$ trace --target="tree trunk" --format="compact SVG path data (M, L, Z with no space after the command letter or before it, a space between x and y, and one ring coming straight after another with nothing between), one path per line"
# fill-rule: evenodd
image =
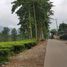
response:
M36 37L36 41L37 39L37 26L36 15L35 9L34 0L33 1L33 6L34 18L35 25Z
M31 20L30 9L29 10L29 24L30 34L30 38L32 38L32 27Z
M41 39L44 39L44 34L42 26L41 27Z

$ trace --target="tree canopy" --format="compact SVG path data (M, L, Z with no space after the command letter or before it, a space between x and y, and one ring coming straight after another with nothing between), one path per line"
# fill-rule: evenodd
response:
M67 30L67 24L63 23L62 22L59 26L59 31L62 31Z
M9 39L9 33L10 29L8 27L4 27L2 33L1 34L3 42L4 41L8 41Z
M16 41L17 39L17 31L14 27L11 32L11 36L13 41Z
M33 37L37 39L42 39L46 37L44 36L47 36L49 25L50 23L49 18L50 20L50 15L53 15L53 13L51 9L53 5L52 6L52 2L49 1L51 0L14 0L16 1L12 2L13 6L12 9L12 13L14 13L15 12L19 18L19 23L18 24L22 26L20 28L23 33L23 34L25 37L26 38L33 38ZM20 7L16 12L15 10L19 7ZM33 34L34 32L34 36Z

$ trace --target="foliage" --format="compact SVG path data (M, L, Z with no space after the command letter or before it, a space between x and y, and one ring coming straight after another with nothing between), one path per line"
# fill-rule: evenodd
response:
M57 33L56 29L52 29L50 32L51 34L50 38L54 39L53 38L55 37L53 36L57 34Z
M2 37L2 33L0 31L0 42L3 41Z
M8 62L9 53L10 53L9 49L4 49L0 48L0 64L5 64L3 63Z
M64 32L62 31L67 30L67 24L63 23L61 23L59 27L59 31Z
M23 34L25 37L26 38L32 38L34 36L33 33L35 33L35 38L37 39L41 39L44 38L45 34L43 33L48 33L48 28L50 21L49 23L50 15L52 15L53 14L51 8L53 5L51 4L53 3L48 0L17 0L12 3L13 5L12 9L12 13L16 11L15 10L19 7L20 7L16 12L16 13L19 18L19 23L17 24L21 25L21 28L20 28L23 33Z
M65 40L67 40L67 34L64 34L60 36L60 39Z
M59 32L60 39L67 40L67 24L63 23L61 23L59 27L58 33Z
M57 33L56 29L52 29L50 32L54 35Z
M9 33L10 29L8 27L4 27L3 32L2 30L1 37L3 38L0 38L4 41L8 41L9 39Z
M16 41L17 39L17 31L14 27L11 32L11 36L13 41Z
M32 47L36 45L36 40L34 39L31 39L27 40L18 41L6 42L0 42L0 64L5 62L9 60L8 58L12 55L15 54L19 53L24 50L26 49L30 49Z
M17 41L5 42L0 42L0 47L3 48L9 48L13 46L14 45L21 45L26 44L31 42L35 42L37 40L33 39L26 40L28 39L25 40Z

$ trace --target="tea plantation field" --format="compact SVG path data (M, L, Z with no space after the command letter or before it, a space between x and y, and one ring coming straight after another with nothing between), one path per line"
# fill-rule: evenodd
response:
M13 55L16 54L17 54L25 50L25 49L29 49L36 45L37 43L38 42L34 39L30 39L26 40L18 41L6 42L0 42L0 64L2 64L9 60L8 58Z

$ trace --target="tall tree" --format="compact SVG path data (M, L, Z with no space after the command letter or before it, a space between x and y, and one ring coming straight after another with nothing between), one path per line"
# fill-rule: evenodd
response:
M17 7L22 6L20 8L16 13L19 17L19 22L20 20L19 24L21 25L21 28L24 33L24 34L28 34L29 37L29 33L32 39L33 36L32 35L34 32L33 32L33 28L31 27L36 27L34 29L35 29L35 33L36 39L38 39L42 38L40 39L44 38L46 32L47 35L48 31L48 27L50 22L49 21L50 15L52 15L53 14L51 9L52 5L52 4L53 3L48 0L17 0L13 2L14 6L13 4L12 12L14 12L15 11ZM34 21L31 21L32 20Z
M2 40L4 41L8 41L9 39L9 33L10 29L8 27L4 27L2 33Z
M62 31L67 30L67 24L63 23L62 22L59 26L59 31L64 32Z
M11 32L12 41L16 41L17 39L17 31L14 27Z

